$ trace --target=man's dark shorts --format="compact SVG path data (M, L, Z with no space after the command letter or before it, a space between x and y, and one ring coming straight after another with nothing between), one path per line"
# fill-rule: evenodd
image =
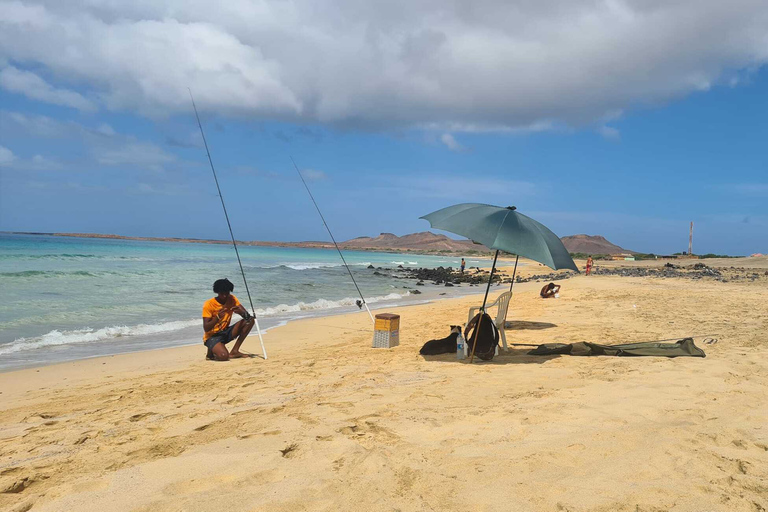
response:
M209 357L212 357L212 349L217 343L221 343L226 344L233 340L233 331L236 324L234 324L226 329L215 334L208 339L204 343L208 349L208 353Z

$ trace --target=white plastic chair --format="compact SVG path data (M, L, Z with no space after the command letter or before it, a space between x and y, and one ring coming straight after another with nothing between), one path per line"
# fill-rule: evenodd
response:
M504 329L509 303L511 299L512 293L508 291L499 295L495 301L487 305L486 306L486 312L493 307L497 307L497 312L494 321L494 325L499 329L504 349L508 352L508 348ZM468 323L480 311L481 306L469 308Z

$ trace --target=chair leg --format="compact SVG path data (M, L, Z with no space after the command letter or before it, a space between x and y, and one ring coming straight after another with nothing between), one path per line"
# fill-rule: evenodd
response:
M499 328L502 340L503 346L505 351L509 351L507 344L505 332L504 328L504 324L502 322L502 324Z

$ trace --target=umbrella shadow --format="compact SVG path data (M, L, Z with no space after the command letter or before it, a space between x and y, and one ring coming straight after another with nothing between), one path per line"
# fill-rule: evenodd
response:
M475 356L472 364L489 365L528 364L541 364L551 359L561 357L558 355L536 356L529 356L528 353L534 347L523 349L517 349L511 348L508 352L500 348L499 355L488 361L484 361ZM454 353L433 355L424 355L422 356L425 361L455 362L458 364L469 364L470 359L468 355L466 359L459 360Z
M542 330L557 327L557 325L552 323L546 322L521 321L515 320L507 320L505 323L505 330Z

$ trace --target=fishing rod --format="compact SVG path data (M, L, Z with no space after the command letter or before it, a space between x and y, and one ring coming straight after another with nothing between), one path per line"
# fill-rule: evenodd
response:
M289 156L298 174L318 212L341 258L343 263L349 274L360 296L361 300L358 304L359 308L365 307L371 319L371 321L375 323L373 316L353 275L334 237L309 188L293 158Z
M245 286L253 316L257 330L265 360L267 359L267 353L264 344L263 339L258 320L255 314L255 309L251 297L244 271L227 211L220 188L213 162L198 113L195 102L190 89L188 88L194 111L204 144L210 165L215 181L219 197L222 205L234 248Z

